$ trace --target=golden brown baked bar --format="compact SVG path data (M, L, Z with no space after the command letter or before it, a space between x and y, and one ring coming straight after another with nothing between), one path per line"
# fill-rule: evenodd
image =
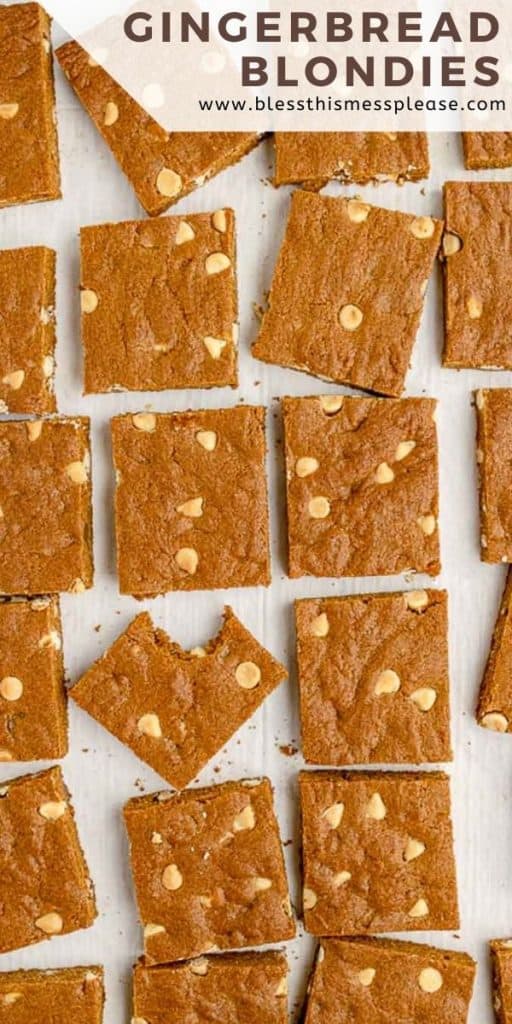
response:
M484 132L462 133L464 157L464 161L466 168L474 170L484 169L503 168L512 166L512 133L506 132L502 133Z
M476 964L467 954L438 949L426 945L394 940L357 938L353 939L325 939L319 948L309 987L305 1024L398 1024L403 1021L421 1024L466 1024L473 988Z
M1 785L0 814L0 833L3 838L0 860L0 904L3 910L0 920L0 952L5 952L33 944L60 934L65 934L90 926L97 915L93 887L80 845L69 795L58 766L36 774L4 781Z
M292 196L290 213L285 236L274 272L267 311L252 350L255 358L308 372L324 379L391 396L399 396L402 392L423 307L427 284L440 242L442 225L430 217L419 217L371 206L358 199L335 198L297 191Z
M267 490L265 470L265 411L262 407L239 406L234 408L167 414L140 413L115 417L112 421L113 454L117 478L116 503L116 533L120 591L142 597L175 590L211 589L240 586L268 585L270 581Z
M512 258L512 184L499 182L447 182L444 187L446 230L443 240L443 256L445 295L445 341L443 365L454 368L481 368L512 369L512 305L507 267Z
M81 417L63 418L40 421L5 421L0 423L0 500L2 511L0 519L0 595L34 595L63 591L80 592L92 585L92 525L90 472L89 419Z
M436 403L433 399L408 399L390 400L332 396L283 399L285 440L290 578L306 575L340 577L396 574L410 570L436 575L439 571L437 438L434 419Z
M303 599L295 602L303 751L306 761L312 764L337 766L375 763L418 764L451 760L449 693L447 592L419 590L405 593L370 594L338 598Z
M40 246L11 250L0 250L0 409L4 412L45 414L55 411L54 373L55 325L54 319L56 254L53 250Z
M235 387L237 383L237 301L235 263L235 232L234 213L230 210L219 210L214 213L100 225L81 229L81 321L85 360L85 393L127 389L140 391L179 388Z
M475 399L477 415L477 457L480 487L481 555L483 562L512 562L512 464L510 454L512 450L512 389L482 389L476 392Z
M350 935L423 930L452 930L459 926L456 878L450 810L449 778L442 772L326 772L299 773L303 839L303 909L306 929L316 935Z
M0 207L11 205L59 198L61 194L57 136L55 118L55 103L50 35L50 19L44 10L36 3L0 5Z
M62 639L59 603L57 598L39 598L32 600L0 600L0 761L28 761L58 759L64 756L68 748L67 707L62 654Z
M149 967L139 963L134 970L134 1024L172 1024L186 1020L188 1024L203 1024L207 1021L231 1021L243 1024L288 1024L287 992L287 962L284 953L266 952L198 958L185 964L168 964Z
M287 675L286 669L275 660L242 625L230 608L226 606L221 631L205 648L200 647L188 652L172 641L165 632L155 627L147 613L139 614L113 645L72 688L71 695L76 702L176 788L181 789L188 784Z
M125 807L125 819L131 850L131 863L140 918L144 928L144 950L149 961L158 962L186 959L214 951L279 942L293 937L295 933L277 821L273 810L272 789L268 778L224 783L204 789L191 789L175 795L167 792L130 800Z
M256 133L194 132L167 132L91 57L76 42L70 41L55 51L61 67L78 97L103 137L135 191L140 202L148 214L156 215L165 211L175 202L202 185L207 180L238 161L259 143L261 136Z
M300 183L309 188L320 189L331 179L337 179L343 183L361 183L392 181L400 184L406 181L415 181L428 177L430 168L427 135L419 132L275 132L275 185Z
M509 570L494 631L490 650L480 690L476 716L480 725L498 732L512 731L512 621L511 617L512 585L512 575Z
M103 969L97 966L88 966L53 970L23 970L0 973L0 1018L8 1024L59 1024L102 1024L104 996Z
M492 970L493 1000L497 1024L511 1024L512 1020L512 939L490 941L490 951Z

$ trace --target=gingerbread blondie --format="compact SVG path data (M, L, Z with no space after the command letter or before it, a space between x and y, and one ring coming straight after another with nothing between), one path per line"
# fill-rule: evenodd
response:
M89 435L89 419L81 417L69 418L62 417L48 420L0 422L0 595L33 595L63 591L78 593L92 585L92 526Z
M55 275L56 255L53 250L40 246L0 251L0 408L3 412L44 414L54 412L56 408L54 389L55 310Z
M116 497L116 530L119 583L121 592L143 597L170 591L265 585L270 583L267 488L265 470L265 411L262 407L239 406L235 408L160 414L146 412L115 417L112 422L113 451L117 482Z
M70 1024L102 1024L104 996L103 969L97 966L90 966L51 970L23 970L0 973L0 1019L13 1024Z
M433 948L428 945L393 940L356 938L352 939L324 939L319 947L309 987L304 1024L406 1024L466 1024L470 1005L477 964L467 954Z
M434 400L417 398L393 400L336 396L285 398L282 403L284 416L289 550L289 575L296 578L305 575L339 577L395 574L412 570L437 575L439 570L437 437L434 419L436 404Z
M58 599L49 597L30 600L0 600L0 762L47 760L61 758L66 754L68 746L67 707L62 654L62 632Z
M512 503L510 497L512 482L512 466L510 456L512 448L512 389L483 389L476 392L475 400L477 416L477 458L480 488L481 556L484 562L512 562Z
M167 132L89 55L76 42L72 41L58 48L56 55L65 75L134 189L141 204L149 215L159 215L180 199L200 186L207 180L238 161L259 143L261 136L256 133L196 132Z
M402 393L423 306L428 281L440 243L442 223L427 216L415 216L372 206L358 199L341 199L298 191L293 194L286 233L274 272L267 310L252 350L255 357L264 361L302 370L324 379L393 397Z
M301 772L299 779L303 830L303 909L306 929L316 935L350 935L423 930L453 930L459 926L457 891L450 807L449 778L442 772L326 772Z
M70 690L72 698L179 790L188 784L287 675L286 670L255 640L227 606L221 631L206 647L185 651L162 630L155 628L148 613L139 614L113 645Z
M467 169L474 170L512 167L512 133L508 132L499 133L487 132L462 132L464 158L464 162Z
M81 228L81 322L85 359L85 393L103 392L122 389L142 391L176 388L237 386L237 302L235 264L235 225L233 212L227 208L212 213L163 218L155 221L134 221Z
M490 950L492 971L493 1001L497 1024L511 1024L512 1020L512 940L508 939L490 941Z
M443 365L453 368L512 369L512 300L510 294L508 268L512 261L512 183L498 182L447 182L444 187L446 230L442 245L445 291L445 341Z
M419 132L275 132L275 185L302 184L308 188L319 189L335 178L343 183L360 183L391 181L400 184L406 181L415 181L428 177L430 168L427 135Z
M149 967L142 963L134 968L134 1024L172 1024L186 1020L198 1024L203 1021L234 1021L239 1024L288 1024L287 997L287 962L284 953L267 952L219 956L202 957L183 964L166 964Z
M144 927L144 948L148 961L159 962L187 959L211 952L272 943L292 938L295 933L277 821L274 815L271 784L266 778L225 783L205 789L191 789L175 795L167 792L130 800L125 808L125 820L131 848L131 864L140 916Z
M313 764L335 766L376 763L417 764L451 760L449 693L447 592L421 589L404 593L371 594L337 598L299 600L295 604L303 750L306 761Z
M61 196L50 32L51 20L43 9L37 2L0 5L0 207L24 203L55 199Z
M0 903L3 909L0 919L0 952L6 952L36 943L60 934L66 934L91 925L97 915L93 887L80 845L69 794L64 784L60 768L54 767L37 774L6 780L0 785L0 832L3 838L0 859Z

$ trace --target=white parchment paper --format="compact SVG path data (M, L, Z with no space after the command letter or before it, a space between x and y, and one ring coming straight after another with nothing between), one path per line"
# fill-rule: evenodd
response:
M265 773L272 779L295 905L299 904L297 774L303 763L300 755L286 756L279 747L300 745L292 604L295 598L411 587L402 577L373 580L287 580L285 566L285 515L277 396L318 394L338 390L301 373L261 365L250 356L249 344L258 327L252 310L268 287L290 200L288 189L274 190L265 180L272 168L272 142L266 141L238 166L226 172L173 208L178 213L208 211L232 204L237 214L241 322L239 390L82 397L78 291L78 227L144 216L115 161L56 69L64 200L0 211L0 244L3 248L44 243L58 250L58 398L61 412L92 416L96 585L90 593L62 598L65 662L71 681L95 660L143 607L183 646L202 644L218 629L223 604L229 602L244 623L290 669L290 677L200 776L200 785ZM270 589L174 595L141 603L118 594L115 570L112 499L114 493L108 420L116 413L150 407L162 411L234 405L239 399L268 406L273 583ZM440 397L439 431L441 460L441 536L444 571L437 583L450 591L450 644L454 751L453 804L462 927L459 934L418 933L420 940L469 952L480 960L475 996L470 1015L470 1024L492 1024L486 941L512 932L512 738L480 730L473 720L473 709L505 574L503 567L484 566L479 559L472 389L481 386L512 386L512 374L441 370L442 320L440 280L432 280L407 386L407 394ZM71 747L62 767L74 801L80 833L96 889L100 916L93 928L0 957L0 970L102 963L106 966L107 1000L104 1024L129 1022L131 966L142 950L120 810L128 797L166 787L161 779L75 706L70 705ZM457 136L431 136L432 176L428 182L399 188L388 184L360 190L372 203L419 213L441 214L441 184L446 179L467 178ZM287 947L292 972L290 1006L295 1019L315 945L299 928L299 938ZM4 778L40 767L18 764L12 769L2 766ZM480 178L507 178L507 172L483 173ZM432 582L418 576L412 586L422 586Z

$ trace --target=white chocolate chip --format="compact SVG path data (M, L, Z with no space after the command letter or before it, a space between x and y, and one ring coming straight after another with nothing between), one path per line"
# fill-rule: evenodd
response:
M8 1006L13 1005L22 997L22 993L14 991L5 994L1 998L3 1005Z
M416 442L413 440L399 442L395 452L395 460L400 461L404 460L416 447Z
M42 421L34 421L32 422L27 422L26 427L29 441L32 442L38 440L41 435L43 425Z
M23 693L23 683L19 678L12 676L5 676L0 683L0 695L5 701L14 702L20 699Z
M236 669L235 676L237 683L241 688L249 690L254 689L261 682L261 670L253 661L247 661L239 664Z
M2 378L2 382L13 390L16 391L22 387L25 377L25 372L22 370L16 370L7 374Z
M342 307L339 312L339 323L344 330L352 332L359 328L363 320L363 314L360 308L353 304L347 304Z
M203 514L203 505L204 499L201 497L197 497L189 500L181 504L177 507L177 512L185 517L192 518L200 518Z
M352 877L351 872L347 871L341 871L334 875L333 883L336 888L340 888L348 883Z
M331 829L337 829L341 822L344 812L344 804L341 802L335 802L322 812L321 817L326 820Z
M253 888L255 892L261 892L268 891L272 886L272 880L269 878L260 876L256 876L253 880Z
M65 468L66 474L71 481L76 484L82 485L87 482L88 478L87 465L82 461L75 461L68 464Z
M19 104L16 102L5 102L0 104L0 118L6 120L10 120L14 118L17 114L19 110Z
M113 101L108 101L105 107L103 121L103 125L109 127L113 125L118 121L119 117L119 109L117 104Z
M423 590L417 590L404 593L404 598L406 606L412 610L418 611L428 606L429 602L429 597L427 591Z
M311 634L317 637L324 637L328 635L329 631L329 621L326 613L321 613L311 622Z
M41 804L38 809L38 812L40 816L49 821L57 821L66 813L68 804L64 801L51 801Z
M491 730L504 733L508 728L508 719L502 712L488 712L480 720L479 724L484 727Z
M254 810L251 804L248 804L235 818L233 822L233 832L237 832L254 829L256 822Z
M158 192L163 196L167 198L174 198L182 191L182 179L180 175L170 168L164 167L159 173L156 180L156 187Z
M372 984L376 974L376 970L370 967L361 970L358 974L358 979L361 985L368 988Z
M153 832L151 837L151 841L153 845L162 845L163 843L163 838L160 832Z
M417 519L417 524L423 532L425 536L431 536L435 532L436 528L436 519L434 515L430 514L429 515L421 516Z
M203 342L208 352L213 359L218 360L221 356L223 351L227 344L225 340L213 337L214 336L207 336L203 338Z
M50 912L36 919L35 924L37 928L46 934L49 935L59 934L63 928L63 919L57 912Z
M215 450L217 443L217 434L213 431L204 431L202 430L197 432L195 436L198 443L208 452Z
M167 865L162 875L162 883L165 889L169 891L177 891L183 884L183 875L175 863Z
M412 220L410 224L410 230L414 237L421 240L430 238L434 235L435 229L435 224L433 219L428 216L420 216Z
M97 309L99 302L98 296L96 292L90 289L83 289L80 293L80 299L81 311L86 314L91 314Z
M43 635L38 642L38 647L41 649L47 649L51 648L60 652L62 645L62 641L60 633L56 630L52 630L48 633Z
M432 687L422 687L411 693L410 698L422 712L428 712L434 705L437 699L437 693Z
M424 843L422 841L409 837L406 844L404 852L404 861L409 862L418 858L424 853L426 848Z
M366 817L378 821L382 820L386 817L387 811L386 807L379 793L377 792L371 796L366 808Z
M322 409L328 416L336 413L341 409L343 402L343 396L326 395L319 398Z
M445 232L442 243L443 253L445 257L449 257L460 251L462 247L462 241L459 236L451 232Z
M206 272L209 276L218 274L228 269L231 265L231 261L225 253L221 252L216 252L208 255L205 261L205 266Z
M485 400L484 392L480 389L476 391L476 397L475 395L477 409L481 411L484 408Z
M140 717L137 723L138 729L142 734L152 738L162 738L162 731L159 719L157 715L153 713L147 713Z
M147 939L166 932L166 928L160 924L152 923L147 923L144 928L144 938Z
M53 375L55 368L55 361L52 355L46 355L43 360L42 365L42 370L43 376L45 380L49 380Z
M156 415L152 413L137 413L132 416L132 422L135 428L143 432L154 432L156 428Z
M482 316L483 308L483 303L477 296L471 295L466 302L466 306L469 318L473 320L478 319Z
M427 902L421 897L412 907L409 911L409 917L414 918L420 918L428 916L429 912L429 908Z
M288 981L286 975L280 979L277 985L275 990L275 994L277 997L286 996L288 992Z
M191 225L184 220L179 223L175 238L175 244L178 246L193 240L195 237L195 233Z
M329 500L324 496L315 496L309 501L308 508L309 516L314 519L322 519L326 518L330 515L331 509Z
M350 220L354 223L361 223L366 221L369 215L371 209L370 205L356 199L350 199L347 204L347 213Z
M377 696L393 694L399 691L401 684L401 680L397 673L391 669L386 669L380 673L375 683L374 692Z
M225 210L221 209L213 213L212 218L212 224L215 230L219 231L221 233L225 233L227 229L227 219Z
M74 579L69 588L69 592L76 594L84 592L86 588L84 581L78 577Z
M443 985L443 979L441 974L436 968L428 967L421 970L418 980L419 986L426 993L433 993L438 991Z
M193 648L189 652L191 656L199 658L203 658L207 656L207 652L203 646L197 646Z
M316 458L304 456L298 459L295 466L296 475L300 478L305 478L315 473L319 467L319 463Z
M195 975L200 976L205 976L208 971L208 961L204 958L199 958L189 963L189 968L191 972Z
M0 749L0 762L9 762L13 760L13 756L9 751L4 749Z
M382 462L377 468L375 474L375 481L379 484L389 484L394 480L395 476L393 469L389 466L387 462Z
M199 557L197 551L193 548L189 547L185 547L178 550L175 556L176 562L180 569L181 569L190 575L194 575L196 574L199 562Z
M37 598L30 601L30 606L31 610L35 611L39 611L46 610L50 605L50 598Z
M311 889L306 886L303 890L303 910L311 910L316 906L317 902L317 894Z

